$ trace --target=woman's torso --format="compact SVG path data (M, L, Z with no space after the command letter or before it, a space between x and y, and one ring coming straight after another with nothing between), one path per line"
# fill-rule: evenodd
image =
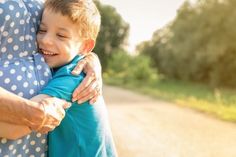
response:
M36 34L42 10L42 1L38 0L0 0L0 86L5 89L18 95L25 98L30 98L38 93L38 92L48 81L51 77L50 70L44 61L43 57L37 53ZM0 156L8 155L8 157L33 156L37 157L46 156L47 143L46 139L46 135L42 135L38 133L33 133L17 140L7 140L4 138L0 139Z

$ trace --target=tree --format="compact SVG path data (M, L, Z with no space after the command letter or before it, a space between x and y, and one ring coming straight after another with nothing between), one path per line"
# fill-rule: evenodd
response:
M114 49L121 49L125 46L129 32L129 26L122 18L117 12L115 8L111 6L102 4L98 1L95 1L96 4L100 12L101 16L101 26L99 34L97 40L96 46L94 50L98 55L101 61L104 72L107 68L107 63Z

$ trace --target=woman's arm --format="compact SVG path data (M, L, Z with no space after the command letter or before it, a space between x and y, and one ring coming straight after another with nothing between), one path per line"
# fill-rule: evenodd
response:
M23 125L9 124L11 123L0 122L0 137L9 139L14 140L15 140L26 135L30 133L32 131L29 128L29 127Z
M37 102L31 101L20 97L0 87L0 122L3 122L12 124L23 125L28 126L31 130L36 131L38 131L42 133L46 133L51 130L52 130L57 126L59 125L63 117L64 119L65 113L64 108L68 108L71 105L63 100L55 98L48 98L41 100L43 101Z
M102 87L102 82L101 65L98 57L95 53L91 52L92 53L87 54L84 59L79 62L72 72L72 74L77 75L81 73L83 70L86 74L86 75L85 79L82 82L74 91L72 97L72 101L78 101L79 105L80 104L86 101L90 100L90 104L94 104L96 101L99 95L101 95Z
M24 136L30 133L31 131L29 127L24 125L20 125L3 122L0 122L0 137L6 138L8 139L15 140ZM39 102L43 100L44 99L48 98L51 96L41 94L36 96L30 99L35 102Z

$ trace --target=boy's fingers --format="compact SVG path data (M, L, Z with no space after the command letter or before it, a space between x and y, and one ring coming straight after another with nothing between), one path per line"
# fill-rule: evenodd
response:
M78 63L71 73L74 75L78 75L82 72L84 68L87 63L88 62L84 59L78 62Z

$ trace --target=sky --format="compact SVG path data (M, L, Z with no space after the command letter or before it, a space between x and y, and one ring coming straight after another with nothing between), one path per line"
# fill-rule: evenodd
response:
M182 5L185 0L100 0L101 3L110 5L116 8L117 11L128 24L129 22L130 28L129 43L128 50L132 53L134 50L136 45L141 42L147 40L151 39L153 32L161 28L175 18L178 8Z

